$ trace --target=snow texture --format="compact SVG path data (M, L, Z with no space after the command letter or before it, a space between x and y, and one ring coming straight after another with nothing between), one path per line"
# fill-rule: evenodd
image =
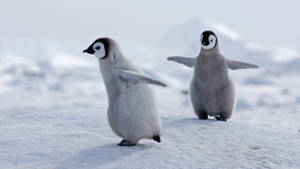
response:
M121 139L114 135L109 127L106 116L107 100L104 86L99 71L98 64L95 58L79 53L90 44L70 42L0 39L0 168L11 169L31 169L35 168L44 169L73 169L126 168L130 169L141 168L273 168L291 169L300 168L300 120L299 57L294 53L290 60L278 61L286 55L291 55L291 51L274 49L250 47L238 34L221 24L214 24L203 23L196 18L190 21L170 27L158 45L149 46L120 44L125 54L136 64L144 69L145 73L168 83L169 88L154 87L163 128L162 133L162 143L157 143L151 140L142 140L136 147L120 147L116 145ZM211 119L205 121L197 119L193 112L187 90L192 73L191 69L166 61L167 56L180 55L193 57L198 54L200 47L200 33L208 28L214 30L219 38L220 47L222 52L227 58L250 62L260 66L259 70L250 70L230 71L237 87L237 105L232 117L228 122L222 122Z

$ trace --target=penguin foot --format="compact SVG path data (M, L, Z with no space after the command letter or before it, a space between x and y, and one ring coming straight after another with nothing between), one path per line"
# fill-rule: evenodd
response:
M159 144L161 141L160 137L161 136L157 135L152 138L152 139L158 142Z
M206 111L202 110L200 111L199 109L197 112L196 110L196 115L197 115L199 119L203 120L207 120L208 119L208 115Z
M117 145L122 146L133 146L137 144L130 141L124 140L123 140Z
M197 117L202 120L207 120L209 118L207 117Z
M216 118L216 120L221 121L227 121L227 119L223 117L219 116L214 118Z
M198 118L202 120L207 120L208 119L208 115L205 113L200 113L202 114L198 114Z

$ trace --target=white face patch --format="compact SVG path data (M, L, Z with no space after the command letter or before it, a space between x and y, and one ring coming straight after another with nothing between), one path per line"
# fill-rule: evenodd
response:
M104 57L105 57L106 53L106 51L103 43L99 42L95 43L93 46L93 50L95 51L94 55L98 58L100 59Z
M209 50L207 49L213 49L215 47L216 43L216 37L213 35L209 35L209 40L208 38L209 44L206 46L202 44L202 48ZM201 42L203 37L204 36L201 36Z

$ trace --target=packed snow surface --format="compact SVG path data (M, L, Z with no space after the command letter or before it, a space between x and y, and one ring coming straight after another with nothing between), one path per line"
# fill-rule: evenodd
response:
M120 147L116 144L121 140L111 132L106 121L105 108L92 109L87 107L86 108L79 106L82 108L61 109L53 111L43 111L36 113L23 111L18 113L12 113L6 116L1 123L0 130L1 134L0 139L0 164L1 168L37 168L41 169L46 168L69 169L112 168L126 168L130 169L141 168L258 168L300 168L300 133L279 131L273 129L267 126L256 126L234 121L224 122L216 121L211 119L205 121L199 120L193 116L177 116L164 114L162 119L163 127L162 143L159 144L149 140L142 140L136 147ZM168 111L174 111L172 107ZM191 112L181 112L188 114ZM161 109L163 112L167 109Z

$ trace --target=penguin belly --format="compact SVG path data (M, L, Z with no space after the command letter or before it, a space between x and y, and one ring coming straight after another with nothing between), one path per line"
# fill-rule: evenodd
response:
M212 85L200 85L193 79L190 85L190 95L193 107L196 114L197 115L202 112L202 113L206 113L211 116L221 116L219 115L225 116L226 119L230 118L235 104L235 89L233 81L229 78L226 82L221 85L215 86L217 87L212 87Z
M126 88L120 90L120 94L114 101L110 101L108 112L108 120L111 127L115 134L126 140L136 143L143 138L151 138L156 135L160 135L160 126L161 128L160 119L157 110L152 90L148 86L144 85L134 85L128 84Z

